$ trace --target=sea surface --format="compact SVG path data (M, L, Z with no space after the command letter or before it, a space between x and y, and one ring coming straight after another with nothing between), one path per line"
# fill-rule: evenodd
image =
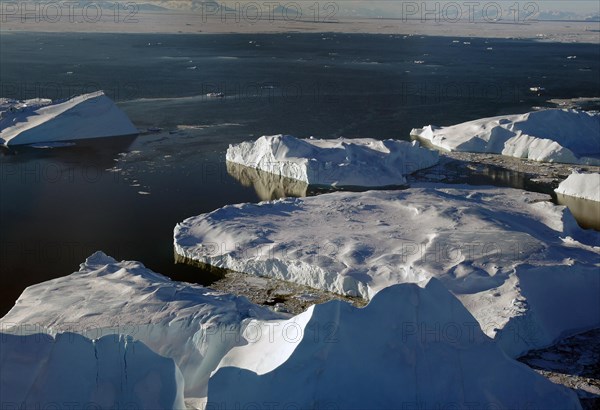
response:
M227 145L265 135L284 133L302 137L361 137L409 139L410 129L430 124L447 125L482 117L530 111L534 107L548 106L551 98L597 97L600 93L600 50L597 45L544 43L518 40L348 34L190 35L1 33L0 38L0 97L21 99L36 98L62 98L102 89L116 101L140 130L151 130L133 139L111 139L53 148L17 148L0 152L0 316L10 309L26 286L74 272L90 253L100 249L117 259L139 260L152 269L176 279L208 284L214 279L199 269L174 262L172 234L175 224L187 217L214 210L227 204L260 201L260 195L228 174L224 158ZM545 87L544 95L530 92L530 87ZM224 93L224 98L208 97L208 93Z

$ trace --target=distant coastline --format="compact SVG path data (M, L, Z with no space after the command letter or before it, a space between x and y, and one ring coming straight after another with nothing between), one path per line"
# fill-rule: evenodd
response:
M600 21L545 21L509 22L463 21L455 23L447 21L421 21L417 19L341 18L329 21L313 21L308 18L295 20L273 19L259 20L255 22L234 17L224 21L219 17L205 17L201 13L167 12L139 12L129 15L124 12L114 16L114 11L106 11L112 15L101 16L98 21L79 19L69 19L68 16L39 18L36 14L27 16L22 20L18 14L0 15L0 32L5 33L18 32L131 33L176 34L310 33L352 33L423 36L498 38L532 40L567 43L581 43L600 44Z

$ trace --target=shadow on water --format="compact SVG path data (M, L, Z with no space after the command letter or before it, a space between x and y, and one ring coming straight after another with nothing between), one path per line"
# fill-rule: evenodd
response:
M594 229L600 231L600 202L593 201L574 197L561 194L557 194L557 203L568 207L580 226L586 229Z
M193 272L195 272L198 277L198 269L201 271L207 282L214 283L214 282L224 278L229 271L229 270L221 268L211 265L180 255L175 251L173 252L174 258L174 264L182 266L188 266L194 268Z
M301 197L308 196L311 192L307 183L275 174L227 161L226 164L227 172L244 186L253 188L260 199L264 201L274 200L285 197Z
M572 214L580 227L584 229L592 229L600 231L600 203L593 201L561 195L557 193L553 190L557 187L557 183L542 182L533 181L530 175L526 173L516 171L492 165L466 163L456 165L462 169L469 168L469 173L457 177L450 181L443 181L451 183L462 183L472 185L489 185L514 188L519 189L546 194L550 196L553 203L559 205L566 206Z
M264 201L276 200L287 197L304 197L317 195L334 192L362 192L374 189L383 190L394 190L407 188L407 186L397 185L373 188L357 186L347 186L337 187L310 185L302 181L285 177L265 171L230 162L226 162L227 172L240 183L246 187L252 187L260 199Z
M476 186L493 186L506 187L542 193L550 196L553 203L567 206L579 224L582 228L600 230L600 206L597 202L559 195L555 193L553 184L535 181L526 173L520 172L494 165L478 163L442 157L440 164L434 167L422 170L410 176L409 180L419 182L458 184L464 184ZM317 187L298 180L284 177L264 171L234 163L227 162L227 172L246 187L253 187L260 199L265 201L278 199L286 197L301 197L312 196L330 192L348 191L355 192L366 191L368 188L349 188L341 189ZM406 189L406 186L396 186L385 189Z
M74 162L81 163L88 160L95 165L101 165L97 159L107 159L116 154L127 150L138 137L138 134L125 136L97 138L75 141L67 141L63 143L41 143L29 145L22 145L10 146L0 145L0 156L5 157L11 157L11 163L24 163L34 158L51 158L56 161L60 161L69 164ZM112 164L112 160L107 160L104 165Z

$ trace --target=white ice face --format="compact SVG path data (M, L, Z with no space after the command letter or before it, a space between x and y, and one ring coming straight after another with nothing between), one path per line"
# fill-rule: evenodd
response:
M45 334L17 335L9 333L0 333L0 383L2 387L2 407L7 408L89 408L99 409L120 408L155 409L184 409L184 380L174 361L156 354L141 342L125 336L111 335L92 340L75 333L62 333L52 336Z
M405 176L418 170L430 167L436 164L439 159L437 152L420 147L418 143L394 140L354 139L300 139L287 135L277 135L273 136L264 136L253 142L246 142L229 147L226 157L227 161L258 169L281 176L305 182L310 185L344 187L344 186L367 187L398 186L407 184Z

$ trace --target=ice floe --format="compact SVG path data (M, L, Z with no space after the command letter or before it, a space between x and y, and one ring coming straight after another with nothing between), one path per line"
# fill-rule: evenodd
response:
M187 219L176 226L174 236L175 250L181 256L219 267L258 276L272 277L342 294L371 298L377 291L395 284L421 281L436 277L463 302L489 336L496 338L506 352L514 356L530 349L548 345L566 333L600 325L600 278L598 237L579 228L567 209L550 203L547 195L507 188L425 185L401 191L372 191L360 193L335 193L305 198L292 198L257 204L230 205L209 213Z
M439 127L430 125L421 129L412 129L411 135L426 140L435 146L450 151L462 151L482 153L493 153L539 161L557 162L596 165L600 164L598 158L588 157L589 155L600 154L600 114L596 113L564 109L549 109L523 114L502 116L480 119L448 127Z
M65 141L96 138L134 135L139 132L124 112L117 107L101 90L53 103L48 100L29 100L25 102L15 102L9 103L6 99L0 106L0 141L6 145L17 145Z
M335 301L313 306L305 312L286 321L247 321L243 333L246 344L228 351L209 381L208 408L246 408L254 403L277 403L280 408L351 409L441 409L445 408L510 409L532 408L555 409L579 409L580 405L574 393L551 382L510 358L482 332L475 320L456 298L449 293L439 281L431 279L424 289L412 284L395 285L379 292L365 308L359 309L343 302Z
M418 143L394 140L354 139L300 139L287 135L262 136L258 140L229 146L226 156L227 161L258 169L285 177L302 181L310 185L343 187L348 186L375 187L406 185L405 176L420 169L431 167L439 161L438 153L421 147Z

